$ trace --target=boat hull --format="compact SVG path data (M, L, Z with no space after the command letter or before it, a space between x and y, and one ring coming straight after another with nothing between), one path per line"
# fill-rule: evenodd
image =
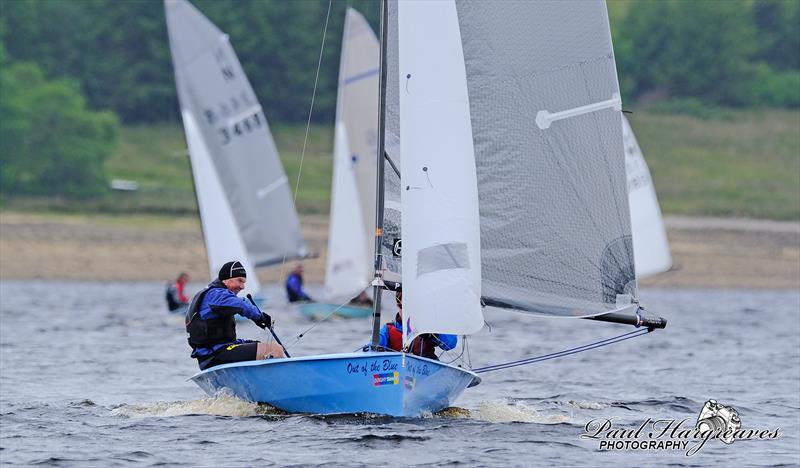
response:
M333 315L342 318L365 318L371 316L372 312L371 308L352 306L341 306L334 304L309 302L305 303L296 304L295 307L299 314L313 320L319 320L324 318L333 312Z
M452 405L465 388L477 384L480 380L476 374L464 369L432 360L406 354L369 352L325 355L296 358L241 362L214 367L198 373L190 378L210 396L225 391L245 401L266 403L288 412L322 414L369 413L397 416L418 416L424 413L438 411Z

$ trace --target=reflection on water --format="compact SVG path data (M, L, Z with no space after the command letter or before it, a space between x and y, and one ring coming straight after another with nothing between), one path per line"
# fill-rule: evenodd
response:
M0 459L3 463L87 466L117 464L168 464L253 466L257 464L300 464L373 465L402 457L404 464L565 465L610 463L633 466L664 464L687 466L698 464L794 464L800 462L800 294L796 292L752 291L646 290L640 294L649 309L670 319L667 330L600 349L538 364L483 374L481 385L467 390L454 407L423 418L395 418L373 415L308 416L288 414L270 407L243 402L226 395L207 397L188 379L198 368L190 358L181 318L165 314L162 285L137 283L1 282L0 289ZM744 427L781 429L778 440L710 444L690 459L682 451L599 451L596 444L577 438L592 418L613 418L618 425L633 427L647 418L695 418L710 397L737 408ZM469 359L475 368L552 352L621 334L629 327L579 320L533 318L527 315L486 310L487 328L469 339ZM312 325L279 304L280 290L274 289L266 306L276 321L276 331L294 356L355 350L369 340L369 320L331 320L296 338ZM245 321L237 327L243 338L267 339L263 331ZM456 349L443 359L455 358L462 350Z

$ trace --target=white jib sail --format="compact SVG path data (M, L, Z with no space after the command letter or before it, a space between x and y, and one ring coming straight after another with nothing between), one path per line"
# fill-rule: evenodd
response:
M398 2L399 85L401 150L403 256L404 344L423 333L471 334L482 328L480 235L477 182L465 68L456 8L453 1L433 2Z
M370 261L371 252L362 227L364 223L362 213L359 207L359 194L357 190L354 168L347 142L347 135L344 123L339 122L336 126L333 175L331 197L331 209L325 281L325 296L330 299L341 300L352 298L367 287L371 276Z
M671 268L672 262L663 220L653 183L648 167L627 119L623 116L622 122L623 128L623 138L631 220L635 268L637 277L641 278L666 271Z
M197 200L202 222L201 221L206 248L210 279L216 278L219 270L225 263L237 258L249 273L244 293L256 294L262 289L238 229L232 212L215 169L208 150L201 136L194 118L190 112L184 111L182 115L186 138L192 162L191 166L196 190Z

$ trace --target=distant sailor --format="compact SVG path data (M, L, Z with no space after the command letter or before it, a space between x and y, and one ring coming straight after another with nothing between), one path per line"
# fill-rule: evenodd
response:
M454 348L457 344L458 339L456 335L446 334L422 334L413 340L408 350L412 354L431 359L438 360L438 356L434 353L437 346L443 350L449 350ZM384 348L395 351L402 351L403 339L402 306L402 290L397 290L395 294L396 302L398 310L393 323L387 323L381 328L379 336L379 345Z
M181 272L175 282L167 285L166 299L169 311L177 314L180 313L185 313L189 303L188 297L185 295L184 288L189 279L189 275L187 273Z
M303 276L304 270L302 264L297 264L286 280L286 286L287 298L290 303L301 301L312 301L311 297L303 290Z
M246 270L239 261L233 261L225 264L220 270L217 278L204 289L195 295L186 315L186 330L188 334L188 341L193 350L191 357L197 359L200 368L205 369L222 364L244 361L265 359L271 357L281 358L285 356L281 346L273 342L261 342L237 339L236 334L235 315L237 314L250 319L263 329L270 327L271 317L236 295L245 288L246 278Z

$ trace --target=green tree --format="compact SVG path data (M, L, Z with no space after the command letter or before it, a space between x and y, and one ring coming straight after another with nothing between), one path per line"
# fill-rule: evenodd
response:
M635 97L654 92L679 97L695 97L720 104L743 105L752 102L751 86L754 70L750 58L754 50L755 33L748 11L743 2L663 0L637 3L635 8L631 8L620 32L629 41L624 50L627 55L621 63L621 76L634 77L629 86Z
M0 71L0 178L0 190L5 196L30 195L81 197L91 196L106 190L107 186L102 162L110 155L115 137L116 119L112 113L89 111L77 86L67 81L48 81L39 67L28 62L9 65L4 63Z

